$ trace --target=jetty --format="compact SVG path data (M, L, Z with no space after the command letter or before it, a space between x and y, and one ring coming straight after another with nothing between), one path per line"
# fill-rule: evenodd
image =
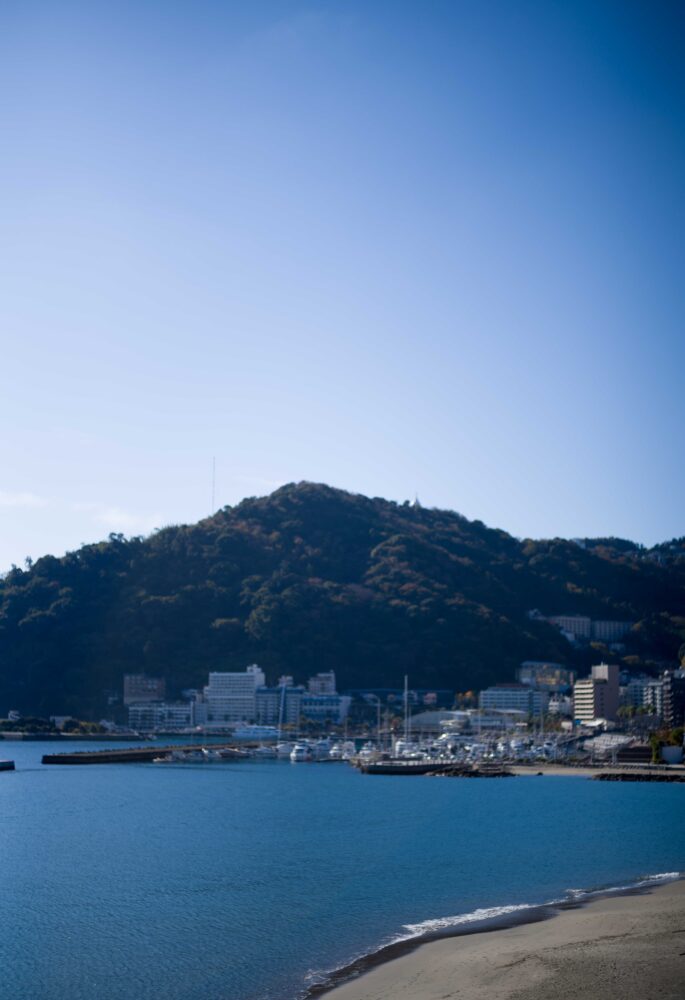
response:
M48 765L74 765L135 763L150 762L157 758L169 758L173 752L191 752L203 749L198 744L184 745L151 746L44 754L42 758L42 763ZM227 761L245 759L245 753L231 744L211 744L211 750L220 750Z
M593 780L604 781L633 782L652 782L685 783L685 775L682 771L678 772L648 771L643 769L637 770L631 771L613 771L603 772L593 775Z
M390 775L423 775L449 777L506 777L513 776L512 772L500 765L482 762L478 764L457 764L453 761L437 760L415 760L402 758L370 761L358 761L353 763L363 774Z

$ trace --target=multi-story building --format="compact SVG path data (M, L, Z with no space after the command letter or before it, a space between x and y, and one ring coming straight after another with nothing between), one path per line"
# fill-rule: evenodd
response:
M499 684L481 691L479 695L479 708L483 711L519 711L528 715L539 716L546 711L549 699L549 695L528 685L520 684Z
M335 671L321 672L308 679L308 690L311 695L333 695L337 694L335 673Z
M125 706L159 701L163 701L166 695L166 681L161 678L149 677L144 674L126 674L123 679L123 700Z
M349 695L329 694L320 694L304 693L301 700L301 716L312 721L323 722L342 723L347 717L352 699Z
M284 684L274 688L262 687L258 688L256 694L256 715L257 723L261 725L298 725L302 711L302 699L306 693L304 687L292 685L292 678L289 678L291 684Z
M558 627L561 631L570 635L576 640L586 640L588 641L592 639L592 621L590 617L577 615L570 615L560 614L546 617L548 622Z
M210 672L208 685L204 689L202 698L207 726L212 729L230 729L238 722L254 722L257 716L257 690L265 686L265 673L254 663L243 672Z
M580 641L584 642L595 641L609 644L620 641L632 627L634 623L629 621L605 620L593 620L588 616L560 614L549 616L545 619L557 627L575 642Z
M663 676L663 717L665 725L672 729L685 725L685 669L679 669L665 672Z
M191 702L182 702L168 703L164 702L144 703L129 705L128 713L129 727L139 732L150 732L162 730L175 731L187 729L193 724L193 707Z
M620 687L620 704L639 708L645 708L649 713L659 717L663 717L663 681L646 675L630 676L628 683Z
M574 687L574 718L580 722L590 722L597 719L616 720L619 703L619 669L617 665L603 663L592 667L590 678L576 681Z
M550 663L542 661L524 661L517 672L518 681L522 684L551 693L566 691L572 686L575 678L574 672L557 663Z
M609 644L620 641L633 626L634 622L626 621L602 620L594 620L592 623L592 640Z

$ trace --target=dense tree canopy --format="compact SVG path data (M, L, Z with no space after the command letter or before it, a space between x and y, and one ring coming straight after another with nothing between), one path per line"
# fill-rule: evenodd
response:
M575 652L555 628L526 616L531 607L546 613L575 613L637 622L627 641L630 662L676 658L685 637L685 538L648 550L621 539L522 541L451 512L362 497L321 485L300 482L283 487L266 498L248 499L194 525L168 527L145 539L116 536L58 558L47 556L8 573L0 583L0 715L12 708L39 714L64 713L92 717L106 712L108 693L120 693L123 673L142 672L167 677L171 694L205 683L209 669L242 669L253 660L263 665L271 681L284 671L301 680L317 670L336 669L341 687L397 686L406 671L416 686L468 689L511 678L522 659L549 659L582 667L604 650Z

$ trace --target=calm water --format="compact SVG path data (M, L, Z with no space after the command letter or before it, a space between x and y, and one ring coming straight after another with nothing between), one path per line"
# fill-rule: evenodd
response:
M13 1000L130 1000L291 1000L315 976L405 932L404 926L490 907L550 900L570 889L622 884L647 874L685 870L685 786L605 783L565 777L479 781L361 776L346 765L315 765L272 762L186 766L134 765L51 768L39 765L42 752L55 750L54 744L1 744L0 756L16 759L18 771L0 775L0 968Z

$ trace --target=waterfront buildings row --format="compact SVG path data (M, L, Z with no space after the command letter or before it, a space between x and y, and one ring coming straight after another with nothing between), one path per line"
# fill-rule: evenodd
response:
M254 663L241 672L210 672L207 686L200 691L190 692L188 701L176 702L147 698L128 705L129 726L139 731L174 730L201 727L215 732L230 731L242 723L280 726L297 725L301 719L314 722L341 724L349 712L351 697L337 693L334 672L322 672L309 679L307 687L295 685L291 676L282 676L275 687L267 687L264 671ZM129 680L128 690L140 690L146 693L149 689L129 674L124 683Z
M264 671L254 663L241 672L211 672L203 690L185 692L187 700L171 702L152 695L165 689L153 678L129 674L125 680L125 699L138 695L140 700L128 704L129 726L138 731L184 730L197 727L226 733L242 723L281 727L298 725L302 720L326 724L340 724L347 719L353 699L352 694L338 694L334 672L320 673L309 679L307 686L295 684L292 676L281 676L275 686L267 686ZM494 685L481 691L477 697L480 717L505 713L520 722L536 722L548 714L570 719L579 724L616 723L620 715L638 714L653 717L672 729L682 725L685 717L685 669L667 671L660 678L621 674L618 665L603 663L593 666L589 677L576 679L571 671L558 664L527 661L518 671L519 682ZM356 693L358 705L372 706L380 717L382 703L390 713L402 707L395 693L365 691ZM434 705L429 698L418 699L409 697L409 710L421 704L429 710L422 715L428 718ZM620 712L621 706L629 706L634 712ZM445 710L432 713L446 717Z

